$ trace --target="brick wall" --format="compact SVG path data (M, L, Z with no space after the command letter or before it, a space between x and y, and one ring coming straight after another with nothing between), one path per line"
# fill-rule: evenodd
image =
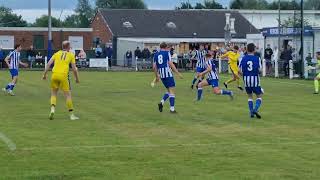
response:
M98 11L95 17L92 22L91 27L93 29L93 33L92 34L93 38L100 38L102 44L108 43L112 43L112 33L100 12Z
M48 37L48 32L40 31L0 31L0 35L3 35L14 36L14 40L15 44L21 44L23 48L24 49L28 49L32 44L33 46L33 36L38 35L43 35L44 37L44 42L45 48L43 49L47 49L48 43L47 41ZM53 48L56 50L61 48L62 41L67 40L68 40L69 36L83 36L83 45L85 50L91 50L93 45L93 43L92 32L60 32L54 31L53 33L52 31L53 43Z

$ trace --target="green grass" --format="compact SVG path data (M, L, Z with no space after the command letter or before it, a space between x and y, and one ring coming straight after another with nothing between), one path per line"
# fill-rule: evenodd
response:
M20 82L16 88L16 97L0 95L0 131L13 141L18 148L12 152L4 142L0 140L0 179L48 179L85 180L99 179L130 180L153 179L160 180L175 179L187 180L191 179L206 180L236 179L257 180L294 179L299 180L320 179L320 125L318 107L320 97L313 95L312 81L295 80L263 79L263 86L266 92L261 111L264 120L252 120L248 119L247 96L235 89L236 97L232 103L227 97L216 96L208 92L210 88L205 89L203 102L194 104L195 92L188 89L193 73L184 73L185 79L177 81L176 109L180 114L170 115L167 103L163 114L158 113L157 104L164 91L161 85L151 89L152 73L94 72L81 72L81 85L73 84L73 96L77 114L82 120L69 122L62 94L58 99L56 119L52 122L47 119L49 111L49 82L41 81L41 72L21 72ZM0 84L6 84L9 78L8 72L0 71ZM223 81L229 76L223 76Z

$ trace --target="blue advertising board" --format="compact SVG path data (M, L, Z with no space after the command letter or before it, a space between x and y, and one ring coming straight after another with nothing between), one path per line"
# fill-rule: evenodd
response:
M280 28L280 35L283 36L300 36L301 30L301 28L297 28L290 27L286 28ZM264 28L263 31L263 36L267 37L278 36L279 36L279 31L278 27L274 27L272 28ZM304 32L304 36L313 36L313 31L312 27L305 27Z

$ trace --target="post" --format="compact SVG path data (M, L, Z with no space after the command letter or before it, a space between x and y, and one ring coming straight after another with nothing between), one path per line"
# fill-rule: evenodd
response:
M137 72L138 70L138 57L136 55L135 68Z
M266 75L266 61L264 58L262 61L262 74L264 78Z
M280 54L281 46L281 0L279 0L278 3L278 56L277 58L279 61L280 57L281 53Z
M51 0L48 0L48 50L47 55L49 59L51 58L52 44L52 24L51 9Z
M290 60L289 63L289 79L293 79L293 60Z
M220 57L219 60L219 75L222 71L222 61Z
M301 54L301 79L304 74L303 71L304 73L304 67L305 69L304 62L304 30L305 32L304 27L304 0L301 0L301 28L300 26L301 30L301 52L300 50Z
M310 78L308 77L309 75L309 70L310 70L307 64L307 61L305 60L303 60L304 66L304 78L306 79Z
M279 70L278 65L279 67L278 60L280 59L276 59L275 62L275 77L278 78L279 76Z
M109 59L107 55L106 60L106 70L108 73L109 69Z
M45 68L46 68L48 61L48 57L46 55L44 59L45 63Z

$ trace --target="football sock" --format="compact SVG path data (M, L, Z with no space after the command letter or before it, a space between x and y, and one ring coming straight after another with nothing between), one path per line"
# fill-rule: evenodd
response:
M193 85L196 83L197 79L196 76L192 82L192 86Z
M9 90L13 91L14 87L15 87L15 84L11 83Z
M259 109L262 103L262 98L258 98L256 101L256 105L254 111L254 112L258 112Z
M252 99L248 99L248 104L251 115L253 112L253 100Z
M71 99L67 99L66 102L67 107L70 113L71 112L72 112L74 108L73 107L73 103Z
M11 86L12 83L10 83L6 86L6 90L9 90Z
M162 105L166 102L165 101L169 98L169 93L165 93L161 101Z
M224 83L229 84L234 81L233 77L232 79L230 79Z
M174 108L175 102L175 95L170 94L170 99L169 97L170 105L170 111L174 111L176 109Z
M221 90L221 95L231 95L233 93L231 91L225 90Z
M318 80L314 80L315 92L318 93L319 91L319 81Z
M51 96L51 97L50 101L52 106L56 106L57 101L57 97L55 96Z
M236 80L238 87L241 87L240 83L240 79L238 79Z
M200 101L202 96L203 90L202 88L198 88L198 93L197 100Z

